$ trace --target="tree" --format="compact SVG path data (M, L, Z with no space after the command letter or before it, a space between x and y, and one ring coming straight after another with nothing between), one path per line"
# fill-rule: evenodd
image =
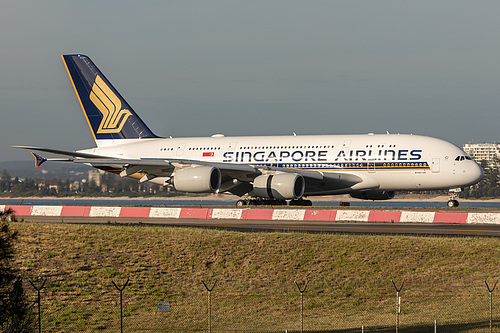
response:
M34 328L33 314L28 311L29 305L27 298L24 291L21 278L16 270L12 265L15 253L14 248L14 242L17 238L18 234L16 231L12 231L6 217L11 216L14 212L10 209L4 212L0 212L0 306L0 330L5 331L11 324L16 323L8 332L32 332Z
M463 196L465 198L471 197L472 198L478 198L487 197L494 198L499 196L500 192L500 187L499 183L500 179L500 168L499 170L500 163L499 159L495 159L490 162L483 160L479 162L484 171L484 177L479 183L468 188L464 191Z
M485 173L483 181L490 187L495 187L498 185L499 177L499 169L498 167L499 163L498 159L496 159L491 162L482 164L484 163L480 163Z
M12 184L11 177L7 170L3 170L0 179L0 191L2 192L6 191L10 191Z

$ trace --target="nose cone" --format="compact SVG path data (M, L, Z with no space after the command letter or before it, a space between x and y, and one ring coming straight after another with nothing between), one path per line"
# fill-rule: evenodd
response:
M484 176L484 172L482 168L479 164L474 161L468 161L469 163L468 167L466 168L467 186L473 185L477 183L482 180Z

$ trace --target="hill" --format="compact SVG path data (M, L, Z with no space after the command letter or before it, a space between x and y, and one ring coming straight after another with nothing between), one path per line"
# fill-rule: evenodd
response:
M6 170L12 177L39 179L68 179L72 181L79 180L83 178L87 178L88 171L94 168L84 165L78 165L71 163L63 163L47 162L37 169L34 166L33 161L10 161L8 162L0 162L0 172Z

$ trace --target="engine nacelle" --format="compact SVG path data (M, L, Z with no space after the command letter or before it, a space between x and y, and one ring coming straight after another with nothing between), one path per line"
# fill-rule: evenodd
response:
M253 192L255 196L264 198L284 200L285 199L295 199L300 198L303 196L305 188L305 183L304 179L301 175L290 173L281 173L283 174L267 175L263 175L254 179L253 186Z
M203 166L198 167L194 167L183 169L176 171L172 179L172 184L177 191L198 193L211 192L218 190L221 184L221 173L219 169L215 167Z
M361 191L350 193L350 196L354 198L368 200L386 200L394 198L396 192L394 191L372 190L370 191Z

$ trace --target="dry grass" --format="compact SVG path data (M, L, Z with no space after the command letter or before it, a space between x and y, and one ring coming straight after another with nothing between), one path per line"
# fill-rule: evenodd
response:
M47 277L45 323L55 331L80 330L88 326L92 330L116 329L118 312L118 294L110 281L122 284L129 278L131 284L125 289L127 324L131 327L147 324L151 332L164 328L194 331L206 329L206 292L200 281L218 281L214 291L214 326L219 332L230 328L239 331L298 329L300 298L293 281L310 281L305 297L305 325L312 329L323 330L335 328L390 327L394 321L394 290L390 281L393 277L399 281L404 277L402 324L410 325L415 329L436 319L449 326L450 331L459 332L456 323L472 322L470 327L460 326L467 332L484 326L488 318L488 294L482 280L499 276L500 240L492 238L438 238L330 235L291 233L245 233L198 229L135 226L52 224L18 222L11 225L21 233L17 248L17 264L26 278ZM156 303L166 300L172 303L172 312L165 317L155 312ZM422 326L423 331L430 329Z

